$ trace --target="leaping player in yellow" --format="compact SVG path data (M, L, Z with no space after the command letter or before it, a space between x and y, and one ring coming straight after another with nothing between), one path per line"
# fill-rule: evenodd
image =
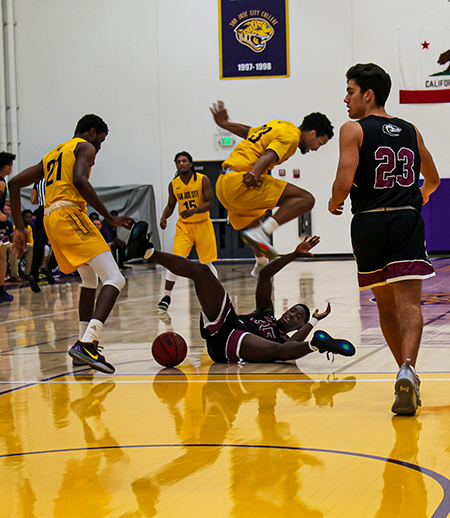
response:
M270 243L270 238L275 229L279 226L311 210L314 205L315 199L311 193L286 181L273 178L270 173L274 166L281 164L293 155L299 148L302 154L317 150L333 137L333 126L324 114L316 112L306 116L298 128L291 122L280 120L272 120L262 126L254 127L230 121L223 101L218 101L211 109L216 125L246 140L239 143L223 164L223 173L219 177L216 187L216 193L219 200L228 211L229 221L237 231L249 226L241 235L244 242L254 250L257 262L252 272L253 276L258 277L260 271L269 261L278 255ZM276 214L261 223L261 217L275 207L279 208Z

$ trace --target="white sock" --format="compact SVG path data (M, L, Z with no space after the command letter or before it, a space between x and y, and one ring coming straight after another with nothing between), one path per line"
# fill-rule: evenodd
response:
M164 290L164 296L172 297L171 296L172 290Z
M262 225L261 227L264 231L266 234L271 235L279 226L279 225L273 217L268 217Z
M103 323L100 321L96 319L91 319L81 341L84 342L93 342L94 340L98 341L99 339L100 334L103 328Z
M269 259L263 256L259 257L255 257L256 261L257 264L260 265L264 265L264 266L268 264L269 263Z
M154 251L154 249L147 249L144 255L144 259L148 259L153 255Z
M89 324L89 322L84 321L80 321L79 324L79 340L83 340L82 339L87 328Z
M213 273L216 278L218 278L218 274L217 270L211 262L207 263L205 263L210 269L212 273Z

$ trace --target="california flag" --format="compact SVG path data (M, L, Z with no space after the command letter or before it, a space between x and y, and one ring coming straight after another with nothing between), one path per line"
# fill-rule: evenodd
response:
M450 102L450 29L444 29L410 29L399 30L400 83L400 103L435 103Z

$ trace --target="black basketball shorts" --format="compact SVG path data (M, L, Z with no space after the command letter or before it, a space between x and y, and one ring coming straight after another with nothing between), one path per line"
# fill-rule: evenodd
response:
M353 217L351 225L351 235L353 250L357 263L359 288L363 290L401 280L416 279L424 279L434 276L434 270L428 258L425 242L424 222L420 213L416 209L406 209L359 213Z

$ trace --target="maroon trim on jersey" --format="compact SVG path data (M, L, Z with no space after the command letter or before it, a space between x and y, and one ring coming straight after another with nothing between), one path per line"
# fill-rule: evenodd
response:
M208 330L213 337L222 327L231 309L231 302L229 297L226 292L223 301L221 310L218 316L214 322L209 322L205 314L203 312L203 318L204 322L208 322L203 324L203 328Z
M419 103L435 103L450 102L450 89L442 89L433 91L411 90L400 90L400 104Z
M225 350L225 353L229 363L238 363L241 359L238 354L238 350L241 343L242 339L245 334L250 334L247 332L242 330L234 329L228 337Z
M362 273L358 272L358 281L360 289L366 289L374 286L381 285L397 280L410 277L417 279L424 279L434 275L434 268L428 261L422 260L416 260L412 261L404 261L394 262L389 264L381 270L374 271L376 272Z

